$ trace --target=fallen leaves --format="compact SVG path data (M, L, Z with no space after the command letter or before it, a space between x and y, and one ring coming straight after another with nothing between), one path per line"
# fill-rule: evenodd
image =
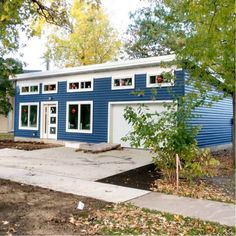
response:
M2 224L5 225L9 224L9 222L7 221L2 221Z
M195 219L186 218L182 216L178 215L167 214L155 211L150 211L146 209L142 209L129 204L117 204L102 210L93 210L87 218L80 217L76 219L73 215L69 218L69 222L81 228L81 233L89 235L113 235L117 234L122 235L151 235L156 234L163 235L182 235L197 234L204 235L208 234L213 235L235 235L235 228L224 226L214 223L206 222Z
M214 200L219 201L231 203L235 203L235 199L233 196L227 195L223 189L214 187L214 186L208 184L201 180L196 181L192 183L190 183L185 180L181 179L179 183L179 188L177 193L177 191L175 183L171 183L166 180L160 179L161 180L156 180L151 188L151 190L157 192L161 192L169 194L175 194L181 196L202 199Z
M226 149L228 150L224 150L212 152L213 157L221 163L213 169L208 170L213 175L210 177L206 177L203 179L196 179L191 183L184 179L180 179L179 186L179 191L177 192L175 183L171 183L163 179L159 179L154 182L150 190L157 192L161 192L169 194L175 194L181 196L202 199L214 200L223 202L232 203L236 203L235 195L231 193L234 193L235 185L235 178L232 159L231 154L231 149Z
M213 151L212 154L213 157L220 162L220 166L219 164L213 171L212 169L213 174L217 175L218 176L227 176L232 175L232 172L234 172L233 162L232 155L232 151L231 149L227 149L225 150Z

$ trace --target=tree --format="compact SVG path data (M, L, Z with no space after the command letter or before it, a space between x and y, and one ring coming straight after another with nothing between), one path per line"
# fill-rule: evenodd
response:
M47 1L43 0L1 0L0 3L0 114L7 115L12 108L10 101L10 97L14 97L14 90L13 85L11 81L9 81L9 76L13 76L14 74L22 72L22 64L18 61L11 58L7 58L7 54L10 52L13 53L17 51L20 45L19 40L19 32L24 32L29 38L34 34L34 30L31 26L33 22L37 21L41 18L45 19L47 22L63 26L68 26L67 14L66 9L66 1L62 0L51 0Z
M12 85L12 81L9 80L9 77L12 76L17 73L22 73L22 65L19 61L15 60L12 58L8 58L6 59L0 58L0 114L7 116L9 112L12 108L12 105L10 101L10 97L13 97L15 93L15 91Z
M143 104L140 105L136 111L133 107L126 107L124 116L127 121L131 124L133 129L127 136L122 138L125 141L130 141L131 145L136 148L142 146L143 148L152 150L153 156L153 162L167 180L171 182L175 179L176 155L178 154L181 160L182 168L181 175L189 180L193 180L193 177L198 177L207 174L207 169L219 163L209 155L209 150L205 149L202 150L198 147L195 139L200 129L200 126L189 125L187 121L196 116L191 112L202 104L203 100L198 97L196 93L192 92L187 94L186 96L175 98L173 95L174 103L164 103L165 111L152 113L148 109L148 107ZM156 90L153 95L155 98L159 96Z
M213 88L218 90L219 92L223 92L225 96L231 95L233 99L233 118L234 122L233 143L233 158L235 166L236 150L236 127L235 122L236 118L235 105L236 107L235 82L235 17L235 4L234 0L228 0L222 1L214 0L210 1L206 0L191 1L185 0L172 1L168 0L159 0L154 2L154 6L150 8L150 13L147 8L140 11L133 16L135 20L134 25L129 27L130 31L135 26L136 31L132 32L136 37L131 37L132 41L132 47L127 47L127 52L134 57L140 56L146 56L150 46L154 41L156 46L163 50L156 50L156 55L163 55L166 51L173 52L177 55L176 63L191 74L191 81L199 90L205 94ZM143 40L142 34L146 35L144 30L148 31L147 40ZM148 48L143 53L138 48ZM204 80L204 87L201 85Z
M70 13L72 25L72 32L66 32L60 29L55 31L48 38L48 50L45 57L53 61L55 65L62 67L74 66L91 64L98 63L103 63L109 60L114 59L118 52L121 43L115 31L111 26L106 15L101 7L96 7L86 2L78 0L74 0Z
M34 22L41 18L45 19L49 23L50 23L62 26L68 25L68 22L66 6L66 0L48 0L50 1L42 0L10 0L12 1L4 0L0 1L0 25L1 23L0 32L0 51L1 55L7 52L17 50L19 46L19 32L23 32L29 37L34 34L33 28L31 26L32 22Z
M175 37L177 32L177 28L173 25L167 24L164 18L169 13L167 13L163 3L161 5L159 2L154 5L140 9L129 15L133 23L129 25L127 32L128 37L125 43L125 50L130 58L143 58L152 56L156 56L167 55L172 53L176 47L176 41L177 37Z

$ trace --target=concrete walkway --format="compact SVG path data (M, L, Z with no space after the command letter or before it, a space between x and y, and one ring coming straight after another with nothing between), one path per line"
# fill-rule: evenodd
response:
M7 179L26 184L48 188L54 190L98 199L114 203L125 202L131 203L139 207L186 216L219 223L224 225L235 226L236 221L235 210L235 205L206 200L202 200L163 194L159 193L155 193L148 191L136 189L101 183L84 180L78 178L52 174L49 174L36 171L31 171L0 166L0 178Z
M156 193L148 191L124 187L102 183L94 182L96 179L118 173L130 169L147 164L150 160L142 157L147 153L129 150L124 152L115 151L95 156L90 156L86 154L76 153L70 149L62 148L56 149L48 149L28 152L17 150L10 150L4 149L0 150L0 178L7 179L26 184L48 188L54 190L98 199L115 203L122 202L129 202L139 207L182 215L220 223L230 226L235 226L236 221L235 210L235 205L206 200L201 200Z
M9 167L0 167L0 178L4 179L8 179L17 182L37 186L50 189L61 192L84 196L115 203L124 202L143 195L147 194L149 191L123 187L120 186L101 183L84 180L74 177L68 177L61 175L49 174L36 171L29 171L21 169L17 169Z
M200 199L196 199L184 197L179 197L175 195L170 195L159 193L151 192L147 194L131 200L129 202L139 207L175 214L177 214L189 217L196 218L203 220L215 222L225 225L232 226L236 225L236 210L234 204L229 204L213 201Z

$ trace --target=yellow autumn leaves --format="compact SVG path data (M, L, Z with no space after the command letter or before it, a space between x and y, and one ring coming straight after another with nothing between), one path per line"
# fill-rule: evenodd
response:
M87 1L74 0L73 3L68 11L71 26L71 30L66 30L63 28L52 26L47 26L44 21L39 21L34 26L35 32L40 33L46 25L47 29L47 39L47 51L44 56L47 59L51 60L58 67L71 67L75 66L102 63L115 59L119 52L119 49L121 45L121 41L119 40L118 35L114 28L112 27L104 10L101 6L96 7L92 4L85 2Z

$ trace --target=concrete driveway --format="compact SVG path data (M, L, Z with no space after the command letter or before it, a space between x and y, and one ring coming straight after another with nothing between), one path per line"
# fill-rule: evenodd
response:
M145 195L148 191L107 184L103 183L93 182L99 179L103 178L149 164L151 161L151 156L149 152L142 150L135 150L131 149L110 151L99 154L91 154L80 152L75 152L73 148L59 147L58 148L44 149L32 151L28 151L9 149L0 149L0 178L13 180L21 183L33 185L73 194L95 198L111 202L122 202Z
M119 150L115 150L98 154L92 154L80 152L75 152L73 148L59 147L58 148L42 149L40 150L28 151L9 149L0 149L0 167L6 167L11 169L28 171L28 176L38 175L36 173L44 174L42 173L53 175L77 178L83 180L94 181L100 179L146 165L151 163L151 156L149 152L142 150L129 149Z

